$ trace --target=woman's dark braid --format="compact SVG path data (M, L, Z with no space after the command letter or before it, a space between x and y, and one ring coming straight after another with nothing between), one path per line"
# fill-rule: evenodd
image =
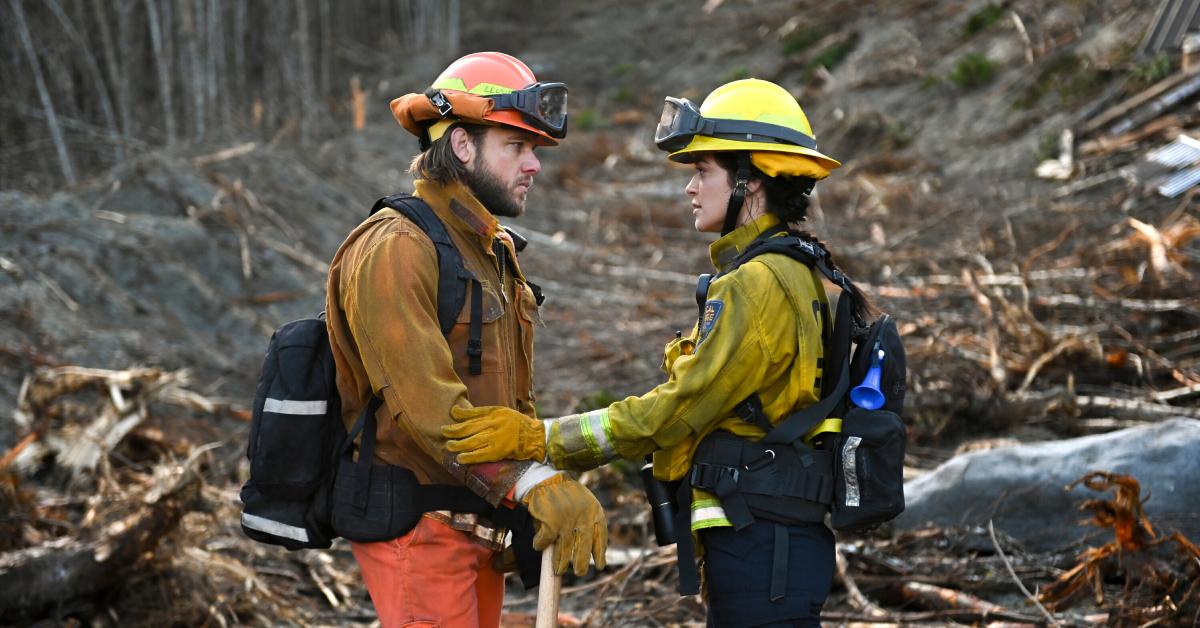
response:
M856 313L863 321L869 321L879 314L879 312L869 297L859 289L856 284L850 283L849 289L853 296L856 307ZM830 250L819 238L807 231L800 230L789 227L789 232L826 251L827 255L826 259L831 269L841 271L837 265Z

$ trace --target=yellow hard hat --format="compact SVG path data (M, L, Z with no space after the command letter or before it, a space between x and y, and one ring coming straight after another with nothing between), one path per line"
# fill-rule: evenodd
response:
M775 171L782 174L811 176L820 180L842 164L818 151L810 124L800 105L788 91L772 82L756 79L745 79L724 84L710 93L698 109L688 100L668 97L655 136L659 148L670 152L669 158L680 163L691 163L698 153L713 151L749 151L753 153L770 152Z

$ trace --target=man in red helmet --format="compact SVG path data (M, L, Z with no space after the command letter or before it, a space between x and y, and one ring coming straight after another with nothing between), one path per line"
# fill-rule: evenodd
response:
M486 52L468 55L451 64L425 93L399 97L390 104L396 120L419 139L423 151L413 159L414 195L433 210L459 254L471 289L450 329L439 326L439 245L422 229L395 209L381 210L356 228L336 253L329 272L326 309L344 419L348 429L378 395L374 462L409 469L421 485L466 486L493 506L524 504L535 522L534 550L554 546L558 574L571 567L580 575L587 571L589 555L602 568L608 535L603 511L593 495L575 480L542 463L509 461L463 466L446 449L440 427L453 423L451 412L482 405L504 406L535 416L532 376L533 323L538 319L538 302L517 263L515 245L495 218L520 216L540 163L534 148L556 145L566 132L566 85L538 82L526 64L509 55ZM448 510L426 512L412 529L396 539L351 544L382 625L498 626L505 585L498 560L507 532L486 515Z

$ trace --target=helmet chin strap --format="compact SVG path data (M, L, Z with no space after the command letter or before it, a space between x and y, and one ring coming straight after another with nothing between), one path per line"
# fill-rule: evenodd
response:
M735 177L735 183L728 202L721 235L727 235L737 227L737 220L744 203L747 192L751 171L751 160L747 152L739 152L737 157L738 167Z

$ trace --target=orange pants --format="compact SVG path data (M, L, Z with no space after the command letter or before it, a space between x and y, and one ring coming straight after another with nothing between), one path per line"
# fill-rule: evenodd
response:
M407 534L391 541L371 543L350 543L383 628L403 627L494 628L499 626L504 594L504 575L491 567L494 552L472 541L468 534L429 517L422 517L416 527Z

